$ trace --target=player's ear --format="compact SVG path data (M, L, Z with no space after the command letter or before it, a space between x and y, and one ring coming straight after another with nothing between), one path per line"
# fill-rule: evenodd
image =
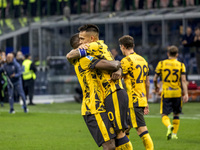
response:
M120 46L124 49L126 47L123 45Z
M93 43L95 41L95 37L93 36L91 36L90 39Z

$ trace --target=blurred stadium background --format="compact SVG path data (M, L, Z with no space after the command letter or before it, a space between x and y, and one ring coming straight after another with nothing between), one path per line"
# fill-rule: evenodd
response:
M200 76L198 70L200 67L196 60L196 56L198 47L190 46L186 55L183 56L183 51L182 38L185 33L188 26L192 28L194 34L195 28L200 26L200 0L0 0L0 49L8 53L13 51L16 52L20 50L25 54L30 53L38 69L35 87L35 94L34 103L39 100L43 103L70 101L74 100L75 88L79 85L72 65L66 60L65 56L71 49L68 41L73 34L78 32L77 28L82 24L91 23L98 25L100 29L100 39L105 41L110 49L116 48L120 52L117 39L123 35L128 34L134 37L136 45L135 51L146 58L150 67L151 82L158 61L166 58L166 48L170 45L177 45L180 49L180 56L186 64L188 75L188 79L193 87L190 91L190 101L200 101ZM157 101L152 88L151 92L152 96L150 100L153 102Z

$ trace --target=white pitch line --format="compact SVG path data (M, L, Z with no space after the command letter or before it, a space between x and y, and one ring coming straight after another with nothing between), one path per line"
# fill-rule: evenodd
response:
M190 117L180 116L180 119L189 119L196 120L200 120L200 118L198 117ZM145 117L150 118L161 118L161 116L149 115L145 115Z
M51 111L43 111L39 110L41 111L33 110L34 111L29 110L30 113L41 113L56 114L72 114L76 115L74 114L80 114L81 116L81 111L79 110L60 110L55 112ZM196 115L189 117L191 116L185 117L187 116L182 116L181 114L180 119L186 119L191 120L189 119L194 120L200 120L200 114L194 114ZM161 118L161 116L159 115L145 115L145 118ZM18 112L20 113L24 111L19 109L18 109L15 110L17 114ZM0 112L8 112L8 110L0 110Z

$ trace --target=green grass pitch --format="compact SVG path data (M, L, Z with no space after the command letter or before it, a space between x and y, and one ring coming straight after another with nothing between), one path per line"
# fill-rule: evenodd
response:
M97 147L86 126L80 112L81 105L77 103L73 102L66 102L68 103L56 104L39 104L35 106L30 106L29 108L30 112L27 114L23 113L20 105L15 104L15 108L16 114L8 114L9 106L7 103L4 107L0 107L0 149L3 150L92 150L103 149ZM179 139L166 141L166 127L162 124L161 119L159 113L159 104L150 104L150 114L145 117L147 126L150 134L154 142L155 150L200 150L200 103L186 103L183 107L183 112L184 114L180 116L181 121L179 130L178 135ZM134 150L144 150L143 143L137 135L135 129L131 129L130 138L133 145ZM171 120L173 115L170 115Z

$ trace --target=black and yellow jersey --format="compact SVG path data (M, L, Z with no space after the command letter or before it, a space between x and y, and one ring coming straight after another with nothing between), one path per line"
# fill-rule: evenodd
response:
M84 57L77 60L79 61L74 61L74 66L77 77L82 89L83 96L81 112L82 115L86 115L99 113L104 112L106 111L104 105L104 98L102 90L98 84L97 82L96 73L93 69L90 69L90 68L92 61L96 58L89 56Z
M175 59L165 59L167 60L160 61L157 66L155 71L157 74L157 75L161 76L163 85L162 89L162 93L165 98L170 98L181 97L182 93L181 84L181 75L186 73L185 65L184 64Z
M145 107L147 106L146 87L146 82L145 84L146 79L149 74L149 71L148 64L144 58L134 52L134 53L127 56L121 60L121 64L123 72L124 79L128 95L129 99L129 108L138 107Z
M111 71L95 69L96 74L98 78L97 78L100 85L104 93L105 98L113 92L117 91L115 90L123 89L123 86L121 80L115 80L117 81L110 80L112 72ZM99 60L97 60L93 61L93 65L89 66L93 69L95 66L95 65L100 59L104 59L112 61L114 59L110 51L108 51L108 48L106 44L104 44L104 41L100 40L99 41L90 43L89 45L90 45L88 49L87 50L87 55L89 54L91 56L97 57Z

